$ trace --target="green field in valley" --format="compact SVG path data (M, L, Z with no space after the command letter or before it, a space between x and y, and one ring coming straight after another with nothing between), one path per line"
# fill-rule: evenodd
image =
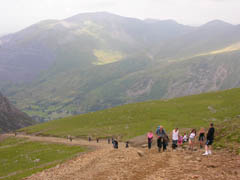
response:
M101 111L69 117L44 123L29 127L19 130L30 134L35 133L46 136L53 136L66 137L68 134L76 137L86 137L90 135L94 137L102 137L115 136L120 137L123 141L137 136L142 135L150 130L155 130L158 125L163 125L169 133L172 128L177 127L187 129L193 128L208 127L209 123L213 122L216 124L220 124L224 122L227 122L240 115L240 89L232 89L230 90L221 91L189 96L166 100L151 101L125 105Z
M9 180L18 180L28 176L32 174L54 166L62 162L75 156L81 152L85 151L85 149L81 147L77 146L71 146L59 144L46 143L40 142L33 142L26 139L20 138L10 137L0 142L0 179Z

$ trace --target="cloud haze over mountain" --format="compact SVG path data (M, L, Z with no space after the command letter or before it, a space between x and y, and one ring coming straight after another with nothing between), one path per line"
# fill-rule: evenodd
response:
M181 23L191 25L199 25L215 19L220 19L233 24L240 24L240 21L238 17L240 17L240 0L130 0L123 0L119 1L113 0L92 0L88 1L82 0L41 0L43 1L35 0L9 0L1 2L0 11L0 34L3 34L17 31L41 20L50 19L62 19L83 12L106 11L124 16L139 18L143 19L147 18L160 19L173 19Z

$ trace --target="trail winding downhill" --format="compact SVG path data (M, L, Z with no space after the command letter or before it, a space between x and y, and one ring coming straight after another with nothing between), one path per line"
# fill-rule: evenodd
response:
M216 151L213 155L206 157L202 156L202 151L191 151L180 149L176 151L158 152L156 147L154 147L150 150L142 148L136 148L134 147L126 148L121 143L119 149L114 149L105 141L101 141L97 143L93 141L89 143L89 141L77 139L72 142L62 138L46 137L20 135L17 137L24 137L34 141L42 141L56 143L70 144L94 147L94 150L86 153L84 153L73 159L49 169L43 171L26 178L23 180L103 180L171 180L188 180L192 179L203 180L236 180L240 179L240 156L235 155L221 151Z

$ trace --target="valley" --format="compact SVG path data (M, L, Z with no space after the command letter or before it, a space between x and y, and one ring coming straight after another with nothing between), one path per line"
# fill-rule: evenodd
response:
M50 20L42 21L16 33L1 37L0 60L0 91L9 98L11 102L38 122L46 121L83 113L96 111L130 103L150 100L171 98L239 87L240 83L238 76L239 72L239 58L240 26L227 23L219 20L215 20L198 27L182 25L172 20L143 20L124 17L104 12L85 13L61 20Z

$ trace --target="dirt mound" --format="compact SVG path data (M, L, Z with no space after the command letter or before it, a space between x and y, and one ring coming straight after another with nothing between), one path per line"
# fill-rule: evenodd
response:
M72 180L82 179L101 180L111 179L120 180L118 179L127 180L138 180L142 179L157 180L161 179L174 180L184 179L185 180L191 179L206 180L216 180L214 179L223 180L227 179L230 180L235 180L240 179L240 157L223 154L223 152L207 157L203 157L199 151L194 152L182 151L171 151L160 153L155 149L151 150L142 150L145 156L138 156L138 148L121 149L115 150L111 148L101 149L82 155L77 158L57 166L53 168L34 175L25 179L32 180L63 180L67 179Z

